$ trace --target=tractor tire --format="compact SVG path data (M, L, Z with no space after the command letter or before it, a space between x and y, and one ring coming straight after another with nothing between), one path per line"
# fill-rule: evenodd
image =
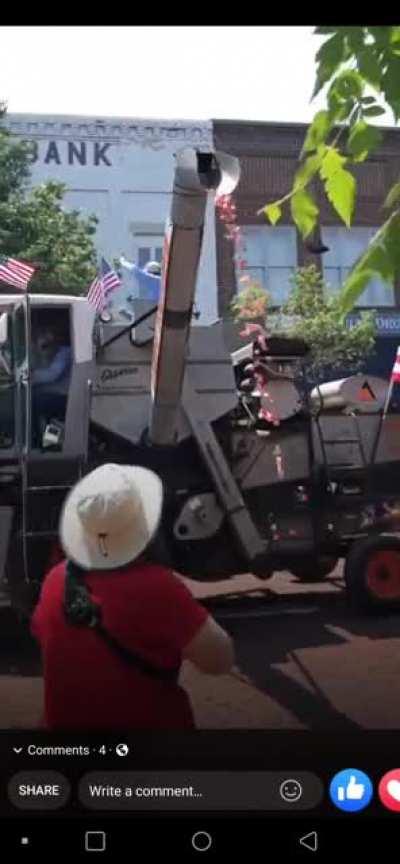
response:
M338 560L335 556L311 556L299 560L295 565L291 566L290 571L296 578L305 583L312 583L321 581L333 571L337 564Z
M380 614L400 611L400 534L373 534L367 538L355 542L350 549L345 563L344 576L348 597L352 606L365 612Z

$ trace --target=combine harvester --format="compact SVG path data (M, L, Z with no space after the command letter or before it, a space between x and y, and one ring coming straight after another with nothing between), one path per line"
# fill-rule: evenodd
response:
M360 376L323 385L310 394L298 382L298 367L308 350L304 344L283 338L270 338L265 349L256 340L231 353L227 346L225 324L190 327L207 200L212 190L229 195L239 180L238 162L230 156L186 149L177 154L170 223L166 233L161 297L157 310L144 301L136 301L135 321L126 327L107 323L107 315L97 317L85 298L53 295L4 296L0 298L0 573L3 601L27 611L56 547L59 512L66 493L85 472L104 462L141 464L157 471L164 481L166 492L164 519L153 555L178 571L200 581L224 579L247 571L266 579L279 570L289 570L301 580L319 580L331 572L340 556L346 558L345 577L350 598L365 609L390 610L400 606L400 537L379 530L380 517L398 504L399 490L400 417L381 415L387 389L386 381ZM36 347L43 333L50 331L73 355L68 378L49 384L35 383ZM259 419L260 407L271 410L280 425ZM260 368L268 375L268 394L257 388Z

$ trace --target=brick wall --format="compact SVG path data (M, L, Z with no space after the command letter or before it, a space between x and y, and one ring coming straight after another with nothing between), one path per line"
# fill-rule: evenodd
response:
M239 224L265 224L265 217L257 215L257 211L266 203L282 196L290 190L307 128L306 124L255 123L229 120L225 121L213 121L215 147L238 156L241 164L241 178L235 194ZM361 226L378 225L386 217L381 207L390 187L400 176L400 130L386 129L381 147L372 158L354 169L358 189L356 209L353 224ZM217 268L219 295L219 314L225 317L231 299L236 289L232 244L224 238L224 233L216 215ZM321 223L327 225L342 224L326 199L322 189L317 188L316 194L321 210ZM298 265L312 263L321 264L318 256L312 255L307 251L300 237L298 237ZM285 208L281 224L291 224L289 208ZM396 285L396 301L400 307L400 285Z

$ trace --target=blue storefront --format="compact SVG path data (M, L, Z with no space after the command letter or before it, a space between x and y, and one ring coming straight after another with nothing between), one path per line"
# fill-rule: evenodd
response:
M363 371L370 374L389 379L396 355L397 349L400 344L400 311L398 312L377 312L375 317L377 334L376 337L376 345L372 354L368 357L363 365ZM354 326L359 319L359 315L355 313L348 316L347 321L349 327Z

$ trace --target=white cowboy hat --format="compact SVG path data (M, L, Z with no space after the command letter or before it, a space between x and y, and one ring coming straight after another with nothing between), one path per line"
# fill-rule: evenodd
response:
M161 276L161 273L162 267L160 263L156 261L150 261L145 264L144 269L146 273L158 276Z
M112 464L105 464L85 476L69 493L64 503L59 526L60 540L67 557L86 570L107 570L124 566L138 557L149 544L157 532L161 515L163 499L163 489L161 479L152 471L144 467Z

